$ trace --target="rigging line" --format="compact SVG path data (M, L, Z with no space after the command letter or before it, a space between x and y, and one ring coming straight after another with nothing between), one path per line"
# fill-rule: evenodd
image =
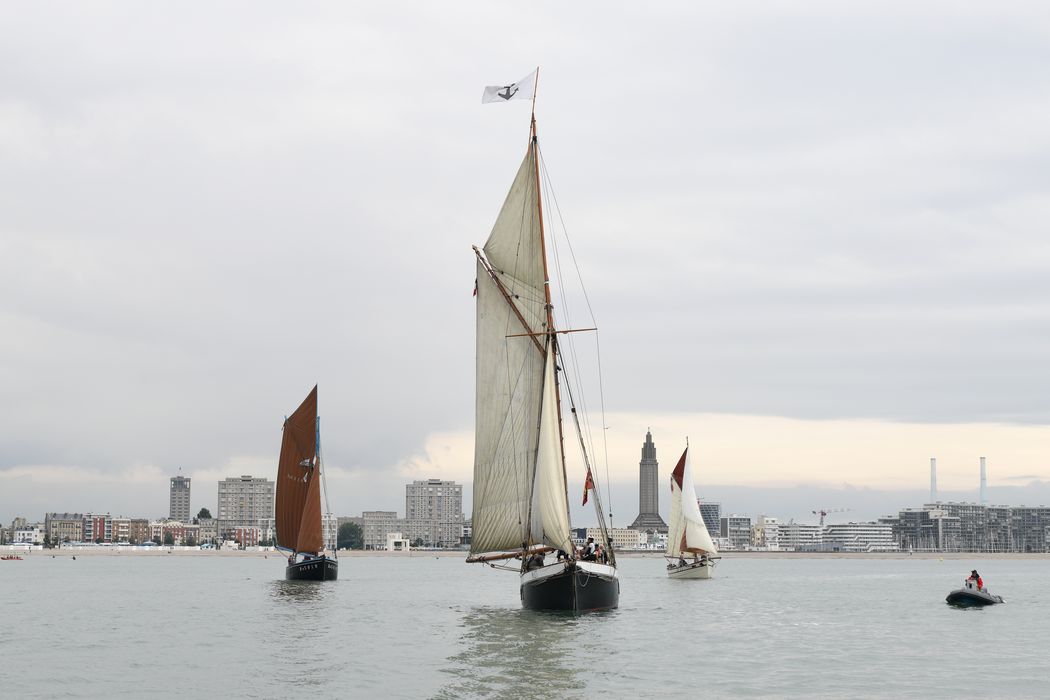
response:
M571 241L568 236L561 209L542 153L539 153L540 162L548 185L549 193L548 199L553 202L562 229L565 234L566 244L569 250L571 258L576 269L582 292L593 326L598 326L574 250ZM610 505L611 505L611 483L609 476L608 443L606 424L606 417L599 334L595 331L600 409L602 417L602 437L606 477L606 487Z
M548 199L554 202L563 234L569 249L593 324L598 325L594 321L594 316L578 264L576 260L560 208L557 201L545 162L540 152L538 162L542 165L544 190L549 194ZM566 386L572 407L573 418L585 464L590 473L590 467L586 443L590 443L590 454L596 454L590 423L586 420L586 441L580 424L579 415L571 393L572 378L566 377ZM604 516L605 512L600 495L600 486L594 489L595 505L600 527L606 547L612 556L612 560L615 565L615 556L610 536ZM555 263L560 287L559 291L564 305L567 319L570 314L560 260L556 253L557 237L553 235L553 225L551 239L556 254ZM600 387L600 394L602 403L603 437L607 497L611 503L607 440L606 436L603 392ZM582 373L573 372L579 390L581 402L580 409L586 413L586 404ZM569 354L575 367L580 366L577 350L572 338L567 338L569 346ZM600 354L595 359L600 364ZM599 365L599 382L601 382L601 374Z
M544 191L548 194L548 199L554 203L562 233L568 246L587 305L588 311L593 325L597 325L575 256L561 210L553 190L553 185L541 150L538 154L543 174ZM575 371L573 378L576 382L580 398L580 406L585 418L584 427L591 454L596 455L593 434L590 423L586 418L589 414L582 372ZM604 400L600 362L600 353L595 359L598 366L599 391L602 408L603 461L605 466L607 496L611 505L607 438L605 428ZM560 261L560 256L556 256L555 261L559 283L559 290L567 321L572 327L569 317L569 308L566 292L567 287L564 283ZM575 368L582 368L576 346L572 339L568 339L569 353ZM551 235L553 246L557 246L557 236Z
M324 533L326 523L330 525L331 512L328 499L328 492L326 480L326 471L323 467L320 436L320 416L317 417L316 442L316 449L318 464L318 469L321 475L321 484L324 497L326 514L322 518L322 533ZM335 546L333 549L333 553L336 559L338 558L338 531L337 529ZM323 536L324 541L328 539Z

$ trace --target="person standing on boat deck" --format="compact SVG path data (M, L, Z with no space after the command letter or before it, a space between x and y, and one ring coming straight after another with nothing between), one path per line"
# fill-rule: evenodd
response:
M589 537L586 545L584 549L583 560L588 561L596 561L596 547L593 537Z
M976 569L971 571L971 575L968 580L973 580L979 591L983 590L983 581Z

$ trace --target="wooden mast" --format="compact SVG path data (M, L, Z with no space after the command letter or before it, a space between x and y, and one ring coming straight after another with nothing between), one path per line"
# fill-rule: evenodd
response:
M557 334L554 323L550 287L543 217L542 194L539 166L539 157L535 110L536 95L538 88L539 67L537 67L533 96L531 123L531 147L533 151L537 208L544 277L544 289L547 318L547 330L550 340L549 352L554 353L554 376L556 407L558 420L559 446L562 467L563 485L567 503L568 495L561 407L557 360L558 353ZM529 517L531 529L531 507Z

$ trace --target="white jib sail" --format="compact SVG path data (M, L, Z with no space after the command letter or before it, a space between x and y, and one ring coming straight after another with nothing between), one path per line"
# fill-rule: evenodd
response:
M671 506L671 522L669 526L667 556L678 556L686 552L716 554L717 550L708 531L701 515L693 481L691 465L687 448L684 456L685 461L682 477L682 484L680 488L672 475L671 486L672 491Z
M545 544L567 552L572 552L572 545L559 425L559 419L555 377L555 354L550 350L549 343L544 378L535 479L532 504L531 527L532 542Z
M544 278L538 202L535 184L534 152L531 147L521 165L483 251L514 308L480 262L477 267L476 429L471 553L518 549L529 540L528 526L544 374L543 337L519 335L525 333L543 333L546 329Z

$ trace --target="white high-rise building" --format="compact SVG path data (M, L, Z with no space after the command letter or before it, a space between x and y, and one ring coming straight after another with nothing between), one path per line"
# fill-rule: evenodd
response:
M462 486L453 481L445 481L437 479L416 480L406 486L405 536L413 541L421 540L424 546L455 547L459 545L463 535Z
M235 528L262 528L266 524L260 525L260 521L266 521L274 517L274 493L275 483L265 478L243 475L239 477L230 477L218 482L217 512L214 517L219 523L220 536Z

